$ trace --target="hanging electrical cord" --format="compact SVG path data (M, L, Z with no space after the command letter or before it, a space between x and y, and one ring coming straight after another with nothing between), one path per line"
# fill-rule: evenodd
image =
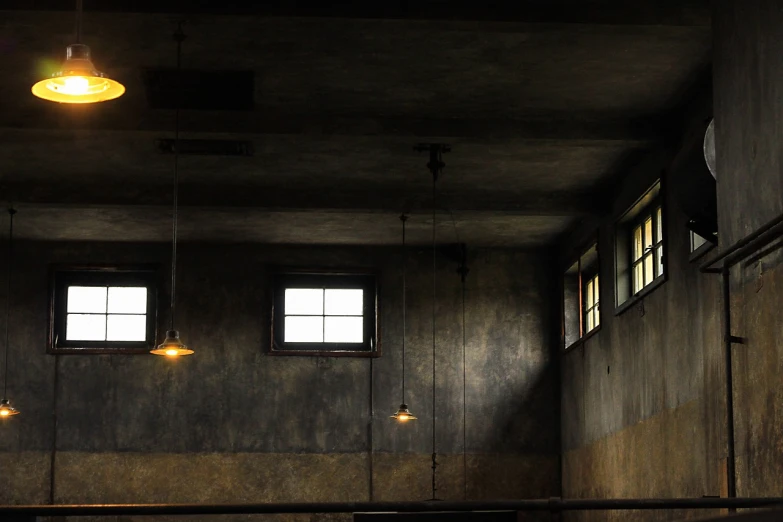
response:
M181 89L181 66L182 44L186 37L182 29L183 21L179 21L174 36L177 45L176 66L176 89L174 155L173 195L172 202L172 248L171 271L170 320L170 327L163 342L156 349L150 350L153 354L166 356L171 358L193 354L194 350L187 347L179 338L179 333L176 329L176 278L178 231L178 199L179 177L179 148Z
M10 315L11 303L11 290L12 270L13 248L13 229L14 217L16 210L12 208L8 208L9 218L9 239L7 255L7 274L6 297L5 332L4 376L3 395L4 400L7 396L8 372L9 336Z
M432 194L432 259L433 263L432 286L432 500L436 500L436 493L437 489L436 484L437 457L436 444L436 301L436 272L437 268L436 257L436 219L437 197L437 183L439 168L433 165L432 171L433 175Z
M438 465L437 461L436 430L436 322L437 268L436 242L437 208L437 182L445 164L442 160L442 153L451 151L450 145L434 143L430 144L419 144L413 149L421 152L428 151L430 156L427 166L432 175L432 266L433 270L432 279L432 467L432 485L431 490L432 496L431 500L436 500L437 483L436 476Z
M401 403L397 411L391 418L401 422L405 422L418 419L409 410L405 400L405 341L407 329L406 323L407 297L407 259L406 236L406 223L409 219L407 215L403 214L399 217L402 223L402 244L401 248L402 282L402 341L401 345L402 349L402 394Z
M83 0L76 0L76 14L75 29L76 43L81 45L82 29L83 3Z
M448 209L456 239L457 244L460 248L460 264L457 270L461 280L462 335L462 338L463 407L463 424L462 428L463 434L463 497L466 501L468 497L467 449L466 436L467 395L466 393L466 284L466 280L469 269L467 266L467 250L466 245L461 242L459 232L454 214L452 210Z
M9 221L8 258L7 259L7 272L5 328L5 343L3 389L3 395L0 401L0 417L5 418L19 414L19 411L13 407L7 397L9 351L10 341L9 331L10 325L11 291L13 252L13 230L14 216L17 211L10 206L8 210L10 220Z

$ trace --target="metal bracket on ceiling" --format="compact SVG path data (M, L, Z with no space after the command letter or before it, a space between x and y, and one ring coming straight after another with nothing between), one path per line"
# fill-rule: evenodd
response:
M445 165L442 159L442 154L451 151L451 147L449 144L437 143L421 143L413 147L416 152L429 152L430 159L427 165L436 182L440 176Z

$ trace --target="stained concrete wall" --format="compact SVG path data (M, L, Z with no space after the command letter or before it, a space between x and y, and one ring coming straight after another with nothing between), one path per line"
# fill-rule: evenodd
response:
M726 247L745 237L783 212L783 128L781 124L783 73L783 6L775 0L755 0L741 3L721 0L715 3L714 10L716 160L721 227L726 230ZM783 269L781 265L781 245L778 241L753 254L733 269L731 276L731 306L732 334L743 338L743 343L732 346L737 466L737 492L739 496L779 495L783 472L783 387L780 379L783 357L780 305L783 298Z
M150 356L90 355L46 355L49 263L161 263L164 274L169 252L166 244L21 243L16 250L17 270L13 283L9 395L23 414L0 425L0 503L211 502L414 500L430 498L431 406L431 252L411 250L409 258L408 332L406 400L420 420L400 426L388 419L400 402L401 271L397 248L320 248L185 244L179 249L178 322L184 341L196 350L195 356L172 361ZM545 254L503 250L471 251L466 295L467 343L466 401L467 497L474 499L542 497L559 494L559 421L557 358L553 353L550 263ZM262 350L269 337L269 265L327 267L374 267L380 272L382 358L267 357ZM440 499L462 499L464 486L462 421L463 401L461 289L455 263L441 256L438 267L436 420ZM167 321L167 289L161 295L160 336Z
M723 408L719 278L698 273L698 262L690 261L687 222L665 177L678 174L667 170L672 154L651 156L630 171L617 191L612 211L604 220L583 227L568 243L576 255L579 245L597 232L601 267L601 328L597 333L562 355L562 391L563 497L600 498L698 497L721 494L725 449ZM614 239L616 219L664 173L664 215L667 280L621 313L615 307ZM569 520L670 520L702 514L660 511L656 512L601 512L568 514ZM566 268L572 260L566 254L562 267Z

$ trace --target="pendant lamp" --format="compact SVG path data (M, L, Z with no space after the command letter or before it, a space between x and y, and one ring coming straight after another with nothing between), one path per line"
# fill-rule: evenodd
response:
M194 350L190 349L180 340L179 333L175 327L176 281L177 246L178 224L178 192L179 176L178 167L179 145L179 99L175 112L174 165L172 238L171 283L170 326L165 339L156 349L151 350L152 354L175 358L181 356L194 354ZM181 66L181 47L185 37L182 28L182 23L180 22L174 36L177 46L177 72L179 78Z
M90 48L81 43L82 15L82 0L76 0L76 43L69 45L66 49L66 57L60 69L49 78L41 80L33 85L32 92L35 96L50 101L62 103L83 104L100 102L118 98L124 94L125 88L122 84L108 77L97 69L92 62Z
M4 360L3 396L0 400L0 417L5 418L19 414L19 410L14 408L7 397L8 371L9 336L11 297L12 265L13 253L13 221L16 210L10 207L8 211L10 219L9 230L7 265L6 308Z
M399 217L402 223L402 272L403 276L402 293L402 383L402 398L401 403L396 413L390 417L400 422L405 422L418 419L410 412L405 400L405 348L406 326L406 309L407 287L407 261L406 238L406 223L409 217L404 214Z

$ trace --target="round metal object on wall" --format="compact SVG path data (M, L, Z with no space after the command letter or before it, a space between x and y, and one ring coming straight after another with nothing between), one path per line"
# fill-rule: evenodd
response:
M705 133L703 147L704 157L710 172L715 179L716 177L716 160L715 147L714 124L714 119L712 119L709 124Z

